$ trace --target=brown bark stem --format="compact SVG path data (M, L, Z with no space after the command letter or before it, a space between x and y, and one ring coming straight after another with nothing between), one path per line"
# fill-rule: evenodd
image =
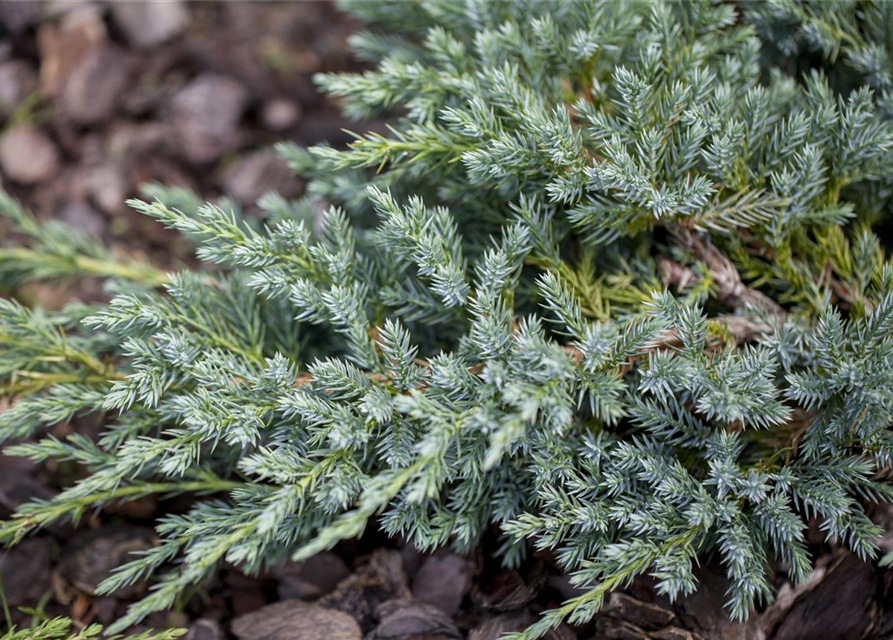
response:
M746 286L733 262L718 248L697 232L678 225L673 225L668 228L675 239L691 254L706 265L717 288L717 297L722 304L734 309L751 307L762 311L773 318L780 324L786 319L787 313L779 304L761 292ZM695 281L700 278L689 269L667 259L663 259L661 269L665 284L684 284L688 281Z

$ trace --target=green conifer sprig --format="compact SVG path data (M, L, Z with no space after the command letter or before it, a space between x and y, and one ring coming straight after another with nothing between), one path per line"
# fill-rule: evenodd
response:
M142 633L125 637L120 635L104 636L102 625L96 624L89 625L77 631L72 631L72 621L63 617L46 620L31 628L19 630L12 629L2 636L2 640L93 640L102 637L112 640L173 640L186 634L186 629L177 629L160 632L147 631Z

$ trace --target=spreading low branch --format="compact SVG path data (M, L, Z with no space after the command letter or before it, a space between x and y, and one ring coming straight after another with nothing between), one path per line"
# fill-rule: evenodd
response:
M717 289L716 294L720 302L729 307L736 309L752 307L759 310L780 324L786 319L787 313L778 303L759 291L748 287L743 281L733 262L718 248L698 233L690 229L674 224L669 229L674 238L695 258L705 264ZM658 262L665 285L681 286L700 279L692 270L662 257Z

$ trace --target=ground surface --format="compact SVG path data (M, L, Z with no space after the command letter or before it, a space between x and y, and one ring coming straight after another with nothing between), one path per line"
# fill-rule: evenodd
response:
M337 109L315 92L310 77L316 71L354 68L344 40L356 25L323 2L136 3L0 2L0 177L4 186L42 217L57 216L131 253L140 253L167 267L190 261L188 247L158 225L129 211L123 204L145 181L188 186L207 198L229 195L247 208L268 190L298 196L302 186L268 148L271 143L286 138L305 144L347 141ZM426 638L488 640L528 625L537 613L575 594L546 553L530 559L520 571L503 570L491 560L487 543L471 558L445 552L425 556L399 541L388 541L372 532L361 541L345 544L304 564L289 564L251 578L228 566L181 603L176 611L147 620L153 627L188 626L190 640L337 640ZM806 585L793 589L778 579L779 598L746 625L729 624L722 609L725 585L711 565L704 566L698 595L673 605L657 596L647 579L638 582L622 595L615 595L594 623L581 628L560 627L552 639L653 640L773 638L779 640L893 638L891 574L833 549L814 531L812 541L818 567ZM33 607L48 615L70 615L79 623L114 621L129 602L146 593L145 583L109 598L94 595L95 586L131 552L154 544L152 522L159 514L184 509L183 501L161 502L151 499L113 507L85 519L78 528L57 526L0 556L0 572L17 624L27 624L32 617L18 608ZM27 498L50 495L76 478L79 470L62 465L34 467L19 460L0 458L0 516L6 517ZM74 296L101 295L88 287L74 290L56 287L29 287L16 293L23 299L55 308ZM96 434L101 425L81 420L56 431Z

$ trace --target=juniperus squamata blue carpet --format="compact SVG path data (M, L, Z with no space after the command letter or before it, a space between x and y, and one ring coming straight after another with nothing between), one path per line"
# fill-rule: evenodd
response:
M893 191L893 2L482 2L378 0L346 5L370 25L351 42L371 71L318 77L349 118L390 117L389 134L359 134L349 149L279 147L296 172L307 180L306 197L293 203L271 194L259 202L266 219L244 219L230 201L203 204L186 192L155 185L130 206L193 239L204 268L166 275L148 264L121 260L70 229L39 222L7 197L1 206L30 240L0 249L0 281L9 286L37 279L104 277L111 302L50 313L0 300L0 391L12 404L0 417L0 435L18 456L77 461L90 473L50 501L32 501L0 529L9 544L59 519L74 519L111 501L153 494L199 496L192 511L157 522L161 544L125 565L101 587L104 593L153 574L154 588L115 628L164 608L226 560L248 570L319 552L372 526L409 538L419 549L474 549L486 531L500 531L502 561L517 566L535 548L548 549L585 593L545 615L521 636L532 640L563 621L589 621L608 593L648 574L671 599L695 591L698 558L718 557L728 574L727 613L738 620L772 596L768 564L777 558L795 583L812 569L804 532L814 517L826 536L870 561L880 533L864 507L893 499L893 267L889 252ZM107 425L99 439L41 437L46 427L85 413L101 413Z

